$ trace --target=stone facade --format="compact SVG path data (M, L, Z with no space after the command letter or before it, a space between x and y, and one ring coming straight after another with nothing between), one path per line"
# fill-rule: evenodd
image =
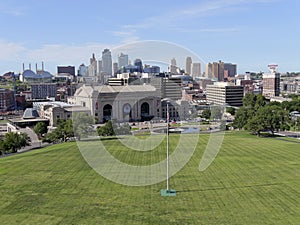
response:
M161 106L160 102L161 98L157 94L155 87L148 85L138 85L116 86L105 85L97 86L93 86L83 85L82 87L78 88L72 101L78 105L89 108L93 116L101 123L105 122L111 119L121 122L130 121L143 121L152 119L161 116Z

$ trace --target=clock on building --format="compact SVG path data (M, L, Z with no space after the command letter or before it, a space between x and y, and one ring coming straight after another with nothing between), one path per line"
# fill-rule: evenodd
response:
M124 105L123 108L123 112L126 113L130 113L131 109L130 105L128 103Z

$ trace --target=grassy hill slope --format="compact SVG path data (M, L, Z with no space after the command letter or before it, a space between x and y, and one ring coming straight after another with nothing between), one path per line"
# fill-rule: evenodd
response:
M271 138L260 138L243 133L227 133L221 150L216 159L208 169L203 172L199 172L198 167L209 135L201 135L198 146L194 155L187 165L171 179L171 187L177 190L177 197L160 197L160 189L165 188L165 182L145 187L129 187L114 183L102 177L89 167L82 157L75 142L55 145L50 147L0 159L0 218L1 224L300 224L300 144ZM106 140L105 145L111 146L110 151L122 161L129 161L135 158L143 164L147 161L159 160L165 155L165 147L159 147L150 155L136 151L130 152L123 148L117 140ZM178 136L170 135L170 142L176 142Z

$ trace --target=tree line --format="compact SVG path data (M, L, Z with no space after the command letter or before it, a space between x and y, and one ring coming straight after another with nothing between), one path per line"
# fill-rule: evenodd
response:
M23 147L28 146L30 145L31 141L30 137L25 133L24 133L9 132L4 135L0 137L0 155L8 153L15 153Z
M48 133L45 132L44 125L38 125L38 124L34 127L34 131L39 135L42 136L42 141L51 143L56 142L65 142L75 137L78 141L82 138L86 137L95 133L95 132L92 126L94 122L92 117L83 113L74 113L73 115L73 119L62 120L62 119L56 121L57 125L57 126L52 132Z
M276 102L267 102L265 98L261 94L257 95L253 94L246 94L243 100L243 106L238 109L235 113L235 118L232 124L234 128L239 129L249 130L252 134L261 135L261 133L265 131L270 132L273 136L276 131L283 130L289 130L293 129L295 130L299 129L299 125L300 123L299 118L292 118L290 114L293 111L300 111L300 100L297 96L292 99L292 101Z
M37 123L33 129L38 136L43 142L54 143L60 142L64 142L68 141L72 139L80 140L83 138L90 136L94 136L98 135L101 136L105 136L126 135L131 134L131 127L127 124L119 126L111 121L109 121L102 126L96 128L93 126L94 122L92 117L83 113L74 114L72 119L62 120L56 120L57 126L52 132L47 133L47 125L44 123Z

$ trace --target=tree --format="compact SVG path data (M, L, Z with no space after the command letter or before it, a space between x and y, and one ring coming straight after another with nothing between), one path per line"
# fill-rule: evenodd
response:
M69 120L61 120L57 121L58 124L56 129L50 133L47 134L43 139L44 142L52 142L61 141L66 142L68 138L73 137L74 137L74 133L73 129L72 120L68 119Z
M13 132L9 132L5 134L4 143L4 147L6 151L13 153L17 152L17 151L23 147L28 146L30 145L30 141L31 141L29 136L25 133L18 134L18 133Z
M97 128L98 135L101 136L113 136L115 135L115 131L114 130L112 121L111 120L107 122L106 122L104 126L101 126Z
M6 149L3 137L1 137L0 140L0 155L5 154L6 150Z
M282 110L280 106L274 105L267 105L263 107L261 107L257 110L256 115L249 120L248 121L245 127L247 129L251 131L255 134L261 135L260 134L260 132L265 131L270 131L274 136L275 131L286 128L288 120L288 115L286 111Z
M202 112L202 117L206 119L210 119L211 115L211 110L209 109L204 109Z
M263 121L264 122L260 116L256 115L257 116L252 117L247 123L245 126L246 129L251 131L252 133L258 135L259 137L261 133L264 129Z
M34 127L33 129L36 134L37 134L39 138L45 134L46 134L48 129L47 128L47 124L43 122L38 122Z
M261 94L257 94L259 95L256 95L255 101L255 105L254 105L256 109L257 109L266 105L266 101L265 97Z
M248 122L255 114L254 109L250 108L247 108L243 106L244 107L240 107L236 112L235 117L233 124L234 127L240 129L245 128L245 127Z
M31 142L31 138L27 135L29 134L24 133L20 133L19 136L19 143L21 147L29 146Z
M72 122L73 122L74 135L79 141L81 138L82 137L86 137L90 134L94 134L94 130L92 126L94 124L93 121L93 117L90 116L85 113L79 112L81 113L77 113L73 114L73 118Z
M251 93L247 93L243 98L243 106L250 108L254 107L255 105L256 99L256 95Z
M65 121L61 124L60 128L62 131L64 143L67 139L67 138L74 137L74 133L72 120L70 119L69 119Z
M221 120L222 118L223 113L221 107L222 106L212 106L211 109L211 118L214 120Z
M268 105L259 109L258 114L262 119L264 123L264 129L267 130L271 131L271 132L273 136L275 131L280 129L281 125L282 118L281 117L281 109L279 106L273 105Z
M235 108L231 107L227 107L226 110L226 112L232 115L235 115L235 110L236 112Z
M131 128L129 124L126 124L122 125L114 129L117 136L118 135L131 135Z

